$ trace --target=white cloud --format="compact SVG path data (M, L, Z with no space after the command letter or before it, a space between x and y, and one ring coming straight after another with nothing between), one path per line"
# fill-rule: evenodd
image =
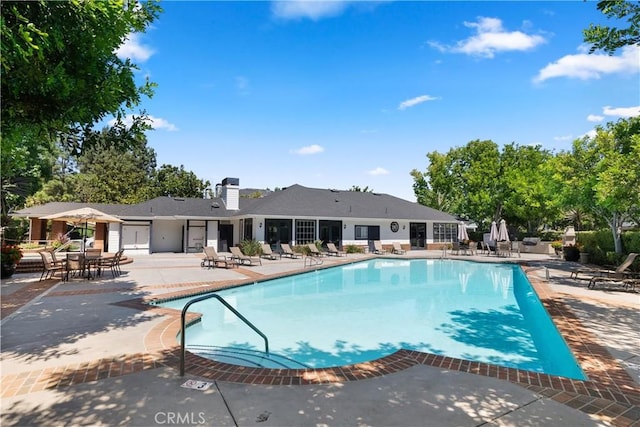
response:
M306 146L292 151L296 154L303 155L309 155L316 154L320 153L324 151L324 148L321 146L316 144L312 144L314 145Z
M604 118L604 117L599 115L589 114L587 117L587 121L594 122L600 122L605 119Z
M427 95L423 95L407 100L406 100L400 103L398 107L398 110L404 110L406 109L417 105L428 101L438 100L440 98Z
M286 0L282 1L274 1L271 8L273 16L283 19L292 19L307 18L315 21L327 17L332 17L341 14L350 2L348 1L334 0L330 1L322 0Z
M546 42L545 38L539 35L527 34L521 31L507 31L503 28L501 20L497 18L479 17L477 22L464 22L465 26L476 29L476 35L457 42L454 46L449 46L433 41L428 42L429 45L443 52L461 53L474 56L478 56L488 58L493 58L496 53L507 51L526 51Z
M584 48L580 48L578 54L572 55L567 55L541 69L533 81L537 83L551 78L560 77L576 78L581 80L598 79L603 75L617 73L635 74L640 72L640 47L636 46L627 46L623 48L620 56L613 56L598 53L590 54L584 52Z
M622 107L614 108L606 105L603 109L603 114L607 116L614 116L626 118L640 116L640 106L628 107Z
M149 116L149 120L152 127L152 128L156 129L160 129L173 132L174 131L178 131L179 129L173 124L162 118L158 118L153 116Z
M369 175L376 176L385 175L389 175L390 173L389 171L381 167L378 167L374 169L366 172Z
M136 33L131 33L120 47L116 51L117 56L124 59L128 58L135 62L146 62L155 52L148 46L143 45L140 40L140 34Z

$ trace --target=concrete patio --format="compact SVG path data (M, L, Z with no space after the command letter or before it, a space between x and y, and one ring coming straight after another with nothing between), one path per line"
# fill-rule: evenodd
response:
M121 425L144 426L163 425L366 426L477 426L481 425L554 426L640 425L639 293L587 289L585 281L569 280L570 271L579 266L550 256L529 254L504 259L482 255L449 257L486 262L523 262L541 298L562 306L563 311L553 317L568 342L571 328L596 356L603 350L604 357L585 358L600 382L547 384L525 383L522 378L505 380L488 372L473 371L454 361L406 354L367 367L386 366L388 372L379 371L347 381L330 381L320 373L299 385L275 385L256 375L253 381L223 377L219 367L208 372L195 370L197 362L180 378L177 368L174 312L139 306L142 299L183 294L263 279L305 269L303 259L263 260L262 266L207 270L200 267L199 254L160 254L134 257L132 264L123 265L123 275L112 278L109 272L97 280L39 281L40 273L17 274L2 282L2 403L2 426L59 425ZM188 378L212 383L206 391L180 387ZM366 258L371 255L326 258L324 266ZM404 256L441 258L440 251L411 251ZM363 366L345 373L357 376Z

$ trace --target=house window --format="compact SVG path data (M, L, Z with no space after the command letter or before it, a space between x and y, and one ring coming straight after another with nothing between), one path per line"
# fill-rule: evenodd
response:
M316 222L313 220L296 220L295 225L295 240L297 244L302 244L313 243L315 239L315 234Z
M253 238L253 219L249 218L247 219L241 219L240 222L240 226L243 231L243 240L252 240Z
M364 225L355 225L355 240L380 240L380 226Z
M447 223L434 223L433 227L434 231L434 242L448 242L457 241L457 224Z
M355 239L358 240L368 240L368 226L359 225L355 225Z

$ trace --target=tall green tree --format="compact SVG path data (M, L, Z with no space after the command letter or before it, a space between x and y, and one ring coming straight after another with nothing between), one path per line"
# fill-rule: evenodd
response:
M575 141L571 151L559 153L556 163L556 180L562 183L564 189L563 196L566 207L576 206L592 213L607 222L614 239L616 253L623 252L621 236L622 226L625 221L638 216L640 209L640 135L640 116L627 119L622 119L617 122L609 122L605 127L597 126L595 136L586 136Z
M154 84L147 81L138 87L134 74L137 66L128 59L120 59L115 53L129 34L146 30L162 11L156 1L132 2L121 0L107 1L95 0L39 1L2 1L0 23L1 34L0 59L3 74L0 83L2 120L0 128L2 145L0 155L2 170L1 225L7 224L9 209L21 205L27 196L34 193L47 172L43 164L52 165L47 152L52 150L60 134L66 134L75 127L90 127L109 115L122 116L125 108L131 108L138 104L142 96L152 94Z
M147 80L140 88L135 84L134 71L138 68L130 60L118 58L116 51L131 32L144 32L160 13L160 6L155 2L102 1L96 0L40 1L4 1L2 5L1 25L2 29L1 59L3 78L1 83L2 95L2 133L5 137L18 127L26 125L61 131L72 123L91 124L99 121L107 115L121 113L123 107L131 108L139 103L141 95L151 95L153 84Z
M180 167L164 164L154 173L153 184L156 196L190 197L199 198L204 198L205 190L211 187L211 182L199 179L193 172L185 170L183 164Z
M470 141L466 146L453 148L446 153L433 152L428 154L429 164L424 174L414 169L411 173L414 179L414 190L419 203L474 220L482 227L487 227L491 221L503 218L511 225L525 228L531 232L560 213L560 204L545 184L550 178L552 170L544 165L553 155L540 147L520 146L513 144L505 146L502 152L494 141Z
M537 146L518 146L513 143L505 146L501 156L503 173L499 180L506 191L502 193L504 218L510 223L516 223L526 229L528 233L533 233L544 225L552 222L561 215L561 201L556 192L551 189L548 183L552 180L553 170L547 166L553 157L552 153Z
M617 50L625 46L636 45L640 45L640 3L623 0L604 0L597 3L597 8L610 19L626 20L629 25L625 28L619 28L611 26L597 25L592 24L586 29L583 32L585 42L591 44L590 53L600 49L612 55Z

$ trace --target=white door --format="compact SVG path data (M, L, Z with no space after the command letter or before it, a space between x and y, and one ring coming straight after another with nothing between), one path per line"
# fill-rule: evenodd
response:
M148 254L149 250L150 236L149 225L125 225L122 226L122 248L128 253L141 253Z

